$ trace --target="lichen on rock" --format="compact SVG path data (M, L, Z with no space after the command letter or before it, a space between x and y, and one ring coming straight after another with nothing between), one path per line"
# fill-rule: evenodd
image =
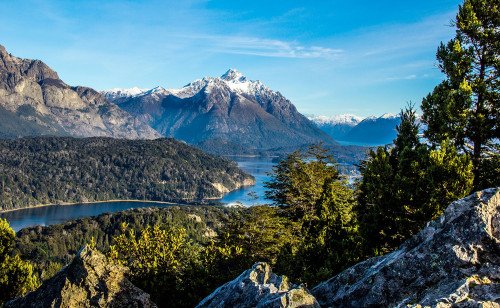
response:
M304 286L297 286L289 282L286 276L279 276L273 273L269 264L260 262L253 265L251 269L247 270L233 280L220 287L200 302L197 307L319 307L317 301Z
M312 293L323 307L361 307L372 306L395 307L417 307L421 306L442 307L499 307L500 295L500 187L475 193L465 198L452 203L438 219L429 223L425 228L395 251L384 256L373 258L355 265L312 289Z
M109 262L105 256L94 248L85 245L69 265L64 268L52 278L46 281L36 290L23 297L15 299L6 303L5 307L136 307L153 308L157 306L150 300L149 295L132 284L125 276L126 268L122 266Z

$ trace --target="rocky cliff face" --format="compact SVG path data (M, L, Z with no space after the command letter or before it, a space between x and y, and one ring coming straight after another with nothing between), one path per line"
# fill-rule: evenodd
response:
M333 140L297 111L294 105L280 93L270 89L259 81L251 81L236 70L230 70L220 77L207 77L193 82L180 89L166 89L159 87L137 94L132 95L127 99L121 94L136 92L123 90L103 92L109 99L114 99L122 108L154 128L163 135L180 139L208 150L217 149L228 149L240 152L247 150L259 150L286 147L297 147L302 145L321 142L334 144Z
M500 188L481 191L451 204L440 218L432 222L418 234L406 242L397 250L385 256L369 259L350 268L313 288L312 292L322 306L337 307L365 307L369 306L400 307L422 305L436 307L497 307L500 300Z
M297 286L290 283L285 276L278 276L272 272L270 266L266 263L256 263L252 268L246 271L234 280L227 283L217 289L207 297L200 302L196 307L319 307L318 303L312 295L302 286Z
M94 249L87 247L83 248L71 263L52 278L44 282L41 287L25 296L6 303L5 307L137 307L152 308L157 306L150 300L149 295L135 286L124 277L125 268L108 262L105 256Z
M134 139L139 138L145 138L149 139L159 137L158 133L148 126L134 118L129 114L108 101L99 93L87 87L70 87L60 80L58 74L41 61L37 60L23 59L10 55L0 44L0 137L7 138L14 138L24 136L53 135L66 135L82 137L95 136L103 136Z

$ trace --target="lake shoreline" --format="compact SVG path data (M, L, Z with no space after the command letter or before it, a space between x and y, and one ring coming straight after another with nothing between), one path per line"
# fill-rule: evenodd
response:
M273 159L269 157L239 157L233 157L241 168L254 177L255 181L252 185L244 185L227 193L211 198L206 198L202 200L184 200L162 201L135 199L129 198L79 202L66 202L58 200L20 208L0 210L0 217L6 218L16 232L22 229L38 225L42 226L46 226L63 223L69 220L73 220L88 217L97 216L103 213L113 213L125 211L129 209L136 208L183 206L191 207L212 206L230 206L236 204L240 204L244 206L249 206L273 203L265 198L263 183L269 180L268 174L274 165ZM257 193L258 198L249 197L248 192Z
M159 201L149 200L127 199L113 199L109 200L94 201L76 202L62 202L56 203L42 204L26 207L13 209L3 210L0 211L0 214L21 210L28 209L40 208L44 207L61 205L62 206L68 206L82 204L92 204L103 203L126 202L148 203L157 204L163 204L176 205L183 206L181 205L191 206L204 205L197 203L181 203L177 202Z

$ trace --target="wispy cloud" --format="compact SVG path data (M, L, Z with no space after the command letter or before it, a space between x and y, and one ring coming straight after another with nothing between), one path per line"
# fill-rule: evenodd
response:
M384 79L387 81L404 80L414 80L418 78L419 77L415 74L410 74L412 75L401 76L395 77L390 77Z
M430 75L428 74L411 74L409 75L398 76L388 77L383 80L384 81L399 81L408 80L425 79L430 77Z
M342 49L337 49L313 45L309 46L293 41L289 41L265 38L242 36L194 35L189 37L189 39L199 40L206 49L211 52L266 57L289 58L309 59L314 58L332 59L336 58L344 52Z

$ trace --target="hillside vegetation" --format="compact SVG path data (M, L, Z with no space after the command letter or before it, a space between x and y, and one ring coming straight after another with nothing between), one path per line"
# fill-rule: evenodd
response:
M141 140L125 140L106 138L93 138L81 139L65 137L47 137L43 138L29 138L14 140L0 140L0 210L14 209L42 204L65 202L80 202L119 199L132 199L179 202L197 201L210 198L219 198L225 192L253 183L253 178L239 169L234 162L212 156L173 139Z

